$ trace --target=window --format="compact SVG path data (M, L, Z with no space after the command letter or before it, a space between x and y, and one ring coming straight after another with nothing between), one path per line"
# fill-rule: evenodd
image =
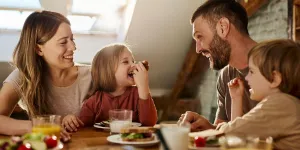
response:
M119 34L120 30L124 30L125 23L130 22L131 18L127 16L129 12L131 17L133 11L134 10L127 10L135 8L128 6L135 2L135 0L0 0L0 19L2 19L0 22L0 30L16 30L20 31L26 18L34 11L46 9L62 13L63 12L68 12L65 14L71 23L71 27L74 33L89 34L108 34L115 35ZM60 11L54 10L56 9Z

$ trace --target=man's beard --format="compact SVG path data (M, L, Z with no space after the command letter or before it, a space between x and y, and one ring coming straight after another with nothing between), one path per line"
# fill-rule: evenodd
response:
M210 62L210 67L216 70L219 70L223 68L227 65L229 64L230 57L231 51L231 49L230 44L226 41L222 39L215 33L212 41L210 45L210 50L212 62Z

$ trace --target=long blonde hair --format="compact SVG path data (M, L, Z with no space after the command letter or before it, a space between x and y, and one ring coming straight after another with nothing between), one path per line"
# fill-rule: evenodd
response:
M99 51L94 57L93 59L91 72L92 78L92 87L90 93L89 91L89 96L93 95L96 91L99 91L112 92L116 90L117 83L116 82L115 73L118 66L118 63L120 55L126 50L130 51L130 49L124 44L120 44L116 43L118 44L113 44L106 46Z
M60 14L55 12L45 11L40 12L35 12L29 15L24 24L19 41L13 53L13 61L14 65L18 68L20 74L20 78L21 94L23 102L26 104L29 116L32 117L37 115L46 114L50 114L50 109L49 102L46 97L48 88L47 82L45 78L47 73L47 68L46 63L42 57L37 54L38 44L41 45L45 44L48 41L54 36L61 23L65 23L70 24L67 18Z

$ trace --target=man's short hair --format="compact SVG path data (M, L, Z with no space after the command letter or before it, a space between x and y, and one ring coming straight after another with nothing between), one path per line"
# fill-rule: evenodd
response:
M247 30L248 22L248 18L247 13L244 7L239 3L234 0L208 0L195 11L191 19L191 23L195 23L194 22L199 16L203 17L203 19L207 20L210 25L211 25L212 29L216 29L212 27L216 26L217 21L223 17L225 17L229 19L229 20L235 27L239 32L244 34L249 35L248 28Z

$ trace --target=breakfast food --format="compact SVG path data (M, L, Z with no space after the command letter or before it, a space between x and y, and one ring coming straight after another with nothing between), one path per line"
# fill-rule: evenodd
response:
M100 126L103 127L110 127L110 122L108 121L103 121L99 123L95 123L95 124Z
M190 145L192 145L194 147L200 147L209 146L207 147L217 146L219 145L218 141L218 137L219 137L223 135L223 133L217 130L209 129L211 130L207 130L198 132L193 132L189 133Z
M7 139L1 139L0 142L0 150L45 150L49 149L54 148L57 146L59 141L56 136L47 136L41 133L27 133L21 137L17 136L12 136L11 138Z
M143 59L142 63L147 71L149 70L149 65L148 61L144 60ZM128 75L131 77L133 77L133 73L134 75L133 71L134 69L130 71Z
M149 68L149 65L148 61L144 60L143 59L142 63L148 72Z
M137 142L153 141L154 140L154 136L153 133L154 133L156 129L152 127L130 127L128 128L122 128L121 131L121 137L122 141Z

